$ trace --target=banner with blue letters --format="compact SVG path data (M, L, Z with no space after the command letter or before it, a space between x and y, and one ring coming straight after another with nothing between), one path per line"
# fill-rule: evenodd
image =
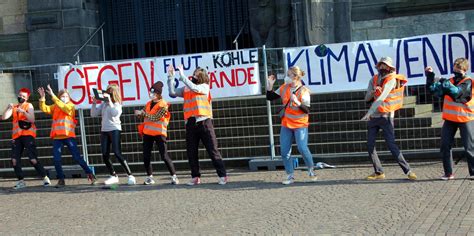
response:
M404 38L341 43L305 47L285 48L284 52L287 68L293 66L299 66L306 74L303 79L304 83L311 89L312 93L335 92L346 91L363 90L367 88L369 80L377 73L375 66L380 57L391 57L398 73L406 76L408 80L408 85L420 85L425 84L424 67L431 66L438 77L450 78L452 74L453 63L456 58L463 57L468 58L471 66L468 73L474 73L474 31L464 31L456 32L426 35Z

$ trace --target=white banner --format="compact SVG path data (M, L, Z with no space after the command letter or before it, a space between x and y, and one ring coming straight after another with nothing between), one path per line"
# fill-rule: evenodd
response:
M447 78L451 77L453 63L456 58L463 57L468 58L470 62L470 72L474 73L474 32L470 31L457 32L427 35L398 39L379 40L343 43L325 45L327 50L320 46L289 48L283 49L287 62L287 67L298 66L306 73L303 80L313 93L346 91L366 89L369 81L377 71L374 66L381 57L391 57L398 73L406 76L409 81L408 85L418 85L425 84L424 67L432 66L437 76Z
M211 96L216 98L256 95L261 95L261 85L259 77L258 54L258 49L245 49L239 50L198 54L130 60L110 63L88 64L73 66L63 66L58 69L58 89L68 89L71 94L71 100L75 103L77 108L90 108L92 103L90 96L93 95L92 88L105 89L110 83L117 83L120 87L124 106L143 105L149 100L148 91L155 82L160 81L164 82L163 96L168 102L179 101L179 98L169 98L167 82L167 67L172 64L175 68L183 63L185 76L192 76L193 72L198 66L206 69L210 78ZM177 87L183 87L182 83L177 80ZM178 78L178 72L176 72L176 78Z

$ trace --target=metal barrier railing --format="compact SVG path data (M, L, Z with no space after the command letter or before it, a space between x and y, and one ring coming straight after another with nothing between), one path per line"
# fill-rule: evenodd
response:
M226 159L259 158L268 158L275 159L279 154L279 140L273 138L279 136L279 130L280 124L275 112L280 105L267 101L263 95L254 97L215 99L216 128L223 155ZM309 132L309 146L311 151L316 157L321 156L351 155L365 153L365 126L359 119L367 109L367 105L361 100L361 91L355 91L338 94L320 94L312 96L313 102ZM432 115L431 112L425 112L423 118L413 118L416 112L410 113L400 113L401 118L396 120L396 130L400 148L409 152L433 152L439 145L439 136L440 128L432 120L440 115ZM101 165L99 140L96 136L100 132L98 118L90 118L88 110L78 110L81 146L84 158L92 165ZM0 76L4 73L25 73L29 74L33 91L40 87L44 87L50 83L57 92L57 83L55 77L58 67L66 65L73 66L69 63L4 68L0 68ZM131 164L142 164L141 145L135 126L138 121L132 114L132 108L126 108L123 117L123 146ZM180 103L172 103L172 120L170 126L169 148L173 159L179 161L186 161L183 123L182 118L182 110ZM284 73L285 61L281 49L268 49L263 47L261 52L260 75L263 93L265 89L265 82L269 73ZM49 118L38 112L39 133L38 138L41 159L52 160L48 135L50 126ZM2 121L0 125L0 131L2 135L0 141L0 168L11 168L8 164L9 148L8 139L10 130L8 122ZM435 111L439 111L440 99L434 99L429 95L423 86L412 86L407 89L408 95L417 97L417 102L423 104L434 104ZM154 152L153 163L161 163L158 155ZM377 145L377 150L385 151L383 141ZM37 99L37 95L32 95L33 102ZM64 163L74 164L71 160ZM14 95L17 91L8 91Z

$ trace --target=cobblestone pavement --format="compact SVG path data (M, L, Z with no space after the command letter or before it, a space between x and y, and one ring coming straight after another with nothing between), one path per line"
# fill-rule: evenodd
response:
M411 163L420 180L414 182L407 180L398 166L385 164L386 180L371 182L362 179L373 171L369 165L346 166L318 171L320 180L315 183L303 183L306 176L304 171L297 172L297 183L285 187L279 183L284 176L283 171L270 171L250 172L238 169L230 171L230 182L224 186L217 185L217 179L214 171L205 171L202 185L192 187L182 184L174 186L168 184L168 178L161 172L156 185L121 186L115 190L105 189L101 186L88 186L85 179L67 179L68 188L60 189L42 187L37 179L27 180L28 189L11 190L13 179L0 179L0 235L11 234L151 234L169 235L174 234L209 234L218 235L263 234L353 234L373 235L430 234L474 235L474 181L468 179L467 165L462 163L455 167L456 180L450 181L438 180L442 172L442 164L438 162L428 163ZM182 183L188 180L188 172L178 172ZM137 180L141 183L145 177L138 175ZM126 182L123 176L120 181Z

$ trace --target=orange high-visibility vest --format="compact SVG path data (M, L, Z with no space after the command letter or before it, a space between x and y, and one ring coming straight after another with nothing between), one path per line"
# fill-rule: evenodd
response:
M211 98L210 94L206 95L197 93L190 90L189 88L185 87L183 96L184 98L184 102L183 106L184 112L184 118L186 121L189 117L193 117L202 116L212 117L212 113Z
M454 101L450 96L446 95L445 94L444 99L442 119L460 123L465 123L474 120L474 88L472 87L474 84L474 80L470 78L465 78L459 82L459 84L467 80L471 80L471 100L466 103L459 103ZM454 85L454 79L452 78L450 80Z
M285 108L284 116L282 118L282 126L293 129L301 128L309 126L309 115L296 106L293 105L291 101ZM279 88L281 98L282 98L283 105L287 104L290 100L291 94L291 89L289 84L284 84ZM299 89L295 94L300 101L302 101L302 97L307 93L310 93L310 91L307 87L303 86L303 87Z
M146 117L144 118L143 127L143 133L147 135L153 136L157 136L160 135L166 137L167 137L167 128L171 116L169 111L167 111L166 114L157 121L153 121ZM145 109L146 113L152 114L156 114L161 108L168 108L168 103L163 99L161 99L151 110L151 101L149 101L146 105Z
M392 89L387 97L378 108L378 111L386 113L398 110L403 107L404 91L405 86L408 81L407 80L403 75L397 74L393 74L385 78L382 85L382 88L384 88L385 84L391 80L395 79L396 81L397 79L401 87ZM378 74L376 74L373 78L373 86L374 88L379 85L378 84ZM380 95L381 94L377 94L376 93L375 98L376 100Z
M32 123L31 128L26 130L20 128L18 122L21 121L28 121L26 117L23 113L19 113L17 110L18 106L14 106L13 109L13 122L12 135L12 139L16 139L20 137L21 136L31 136L36 137L36 127L34 123ZM30 103L26 102L19 106L19 108L20 108L26 111L28 111L28 110Z
M76 123L75 116L75 112L74 110L72 116L67 114L58 107L56 105L53 107L52 116L53 121L52 123L50 135L51 138L54 138L58 136L67 137L72 137L72 138L76 137L75 132Z

